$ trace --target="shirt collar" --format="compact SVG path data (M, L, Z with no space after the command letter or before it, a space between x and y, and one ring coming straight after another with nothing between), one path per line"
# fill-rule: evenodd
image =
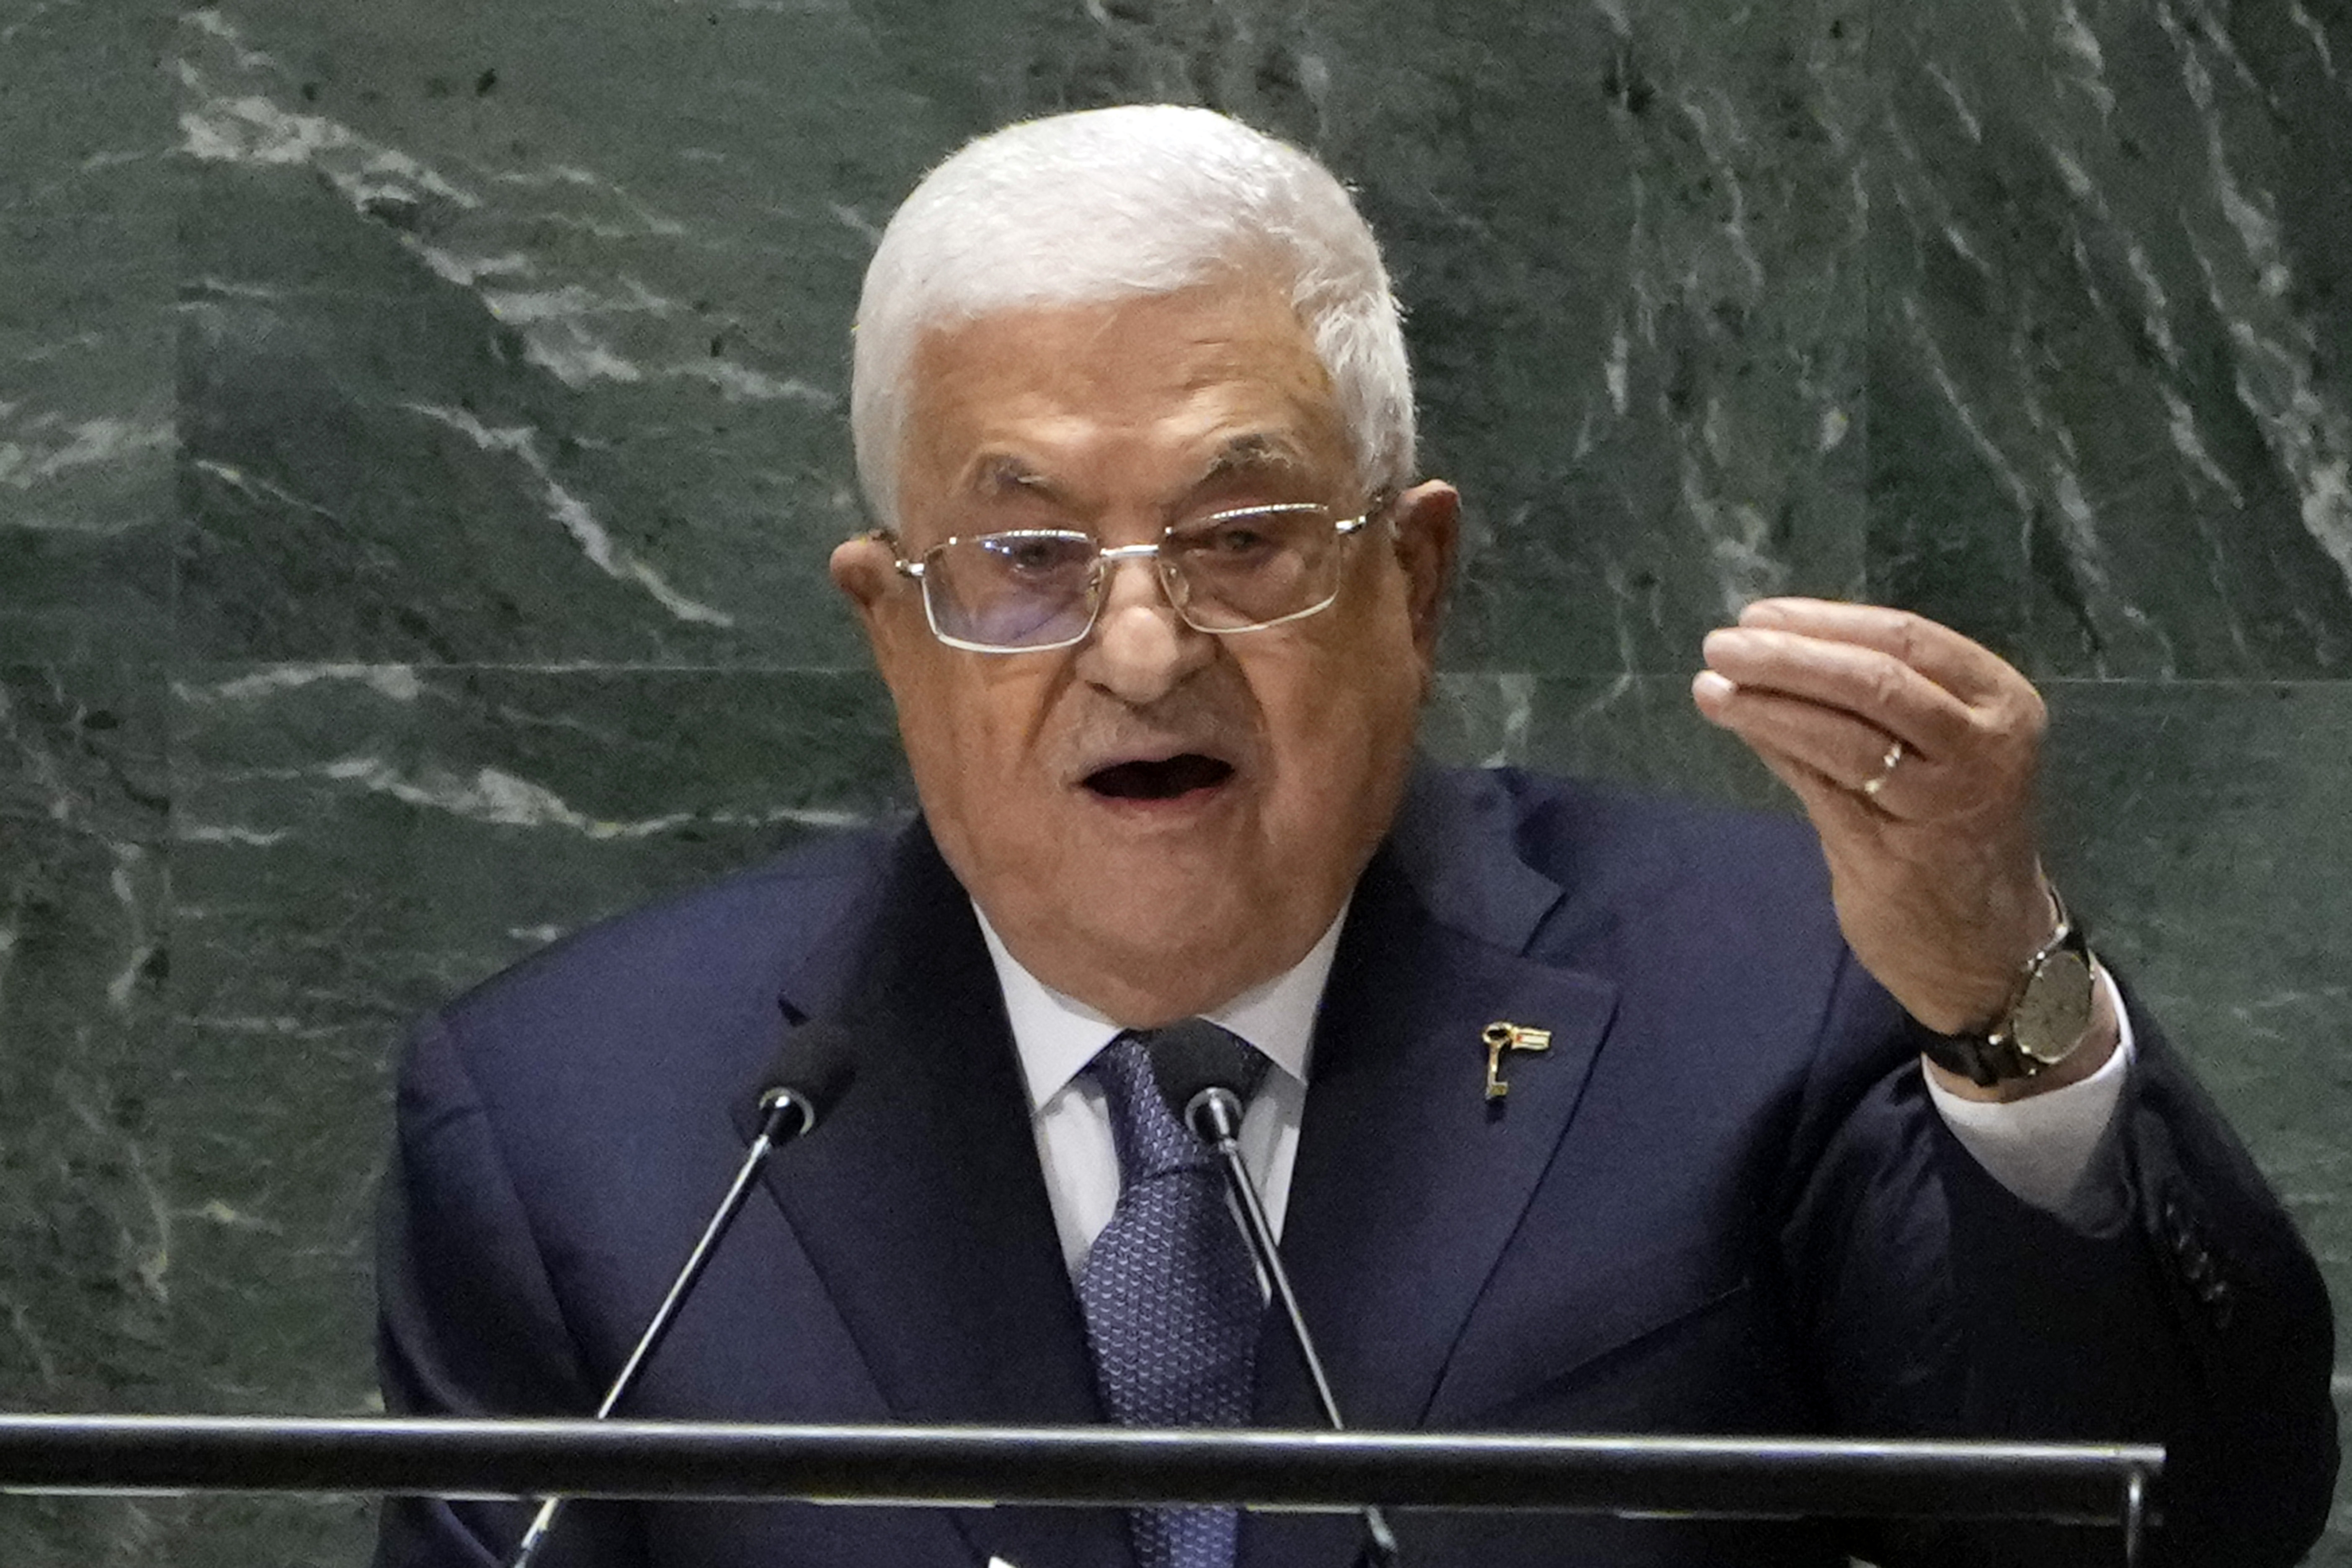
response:
M1066 1087L1121 1029L1118 1024L1097 1011L1044 984L1014 958L975 903L974 909L999 980L1034 1115ZM1254 1046L1277 1068L1303 1085L1308 1081L1314 1019L1331 969L1347 911L1345 905L1312 949L1294 967L1203 1015Z

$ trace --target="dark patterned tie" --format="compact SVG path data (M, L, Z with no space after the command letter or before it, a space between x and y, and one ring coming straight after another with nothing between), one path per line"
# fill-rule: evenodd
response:
M1253 1258L1229 1212L1215 1155L1177 1117L1161 1095L1150 1055L1151 1032L1129 1031L1102 1049L1087 1068L1106 1094L1121 1170L1122 1186L1113 1217L1094 1242L1077 1290L1101 1390L1118 1424L1148 1426L1244 1426L1250 1413L1255 1342L1264 1301ZM1129 1522L1140 1568L1232 1568L1239 1520L1233 1507L1133 1509ZM1221 1036L1233 1053L1229 1083L1246 1101L1266 1065L1264 1056L1233 1036Z

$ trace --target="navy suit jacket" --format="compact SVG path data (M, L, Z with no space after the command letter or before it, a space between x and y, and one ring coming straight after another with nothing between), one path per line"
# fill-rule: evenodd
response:
M2015 1201L1957 1144L1927 1099L1906 1021L1840 940L1816 845L1799 824L1635 801L1524 774L1423 773L1358 888L1320 1013L1284 1248L1350 1424L1366 1428L2084 1436L2166 1441L2168 1561L2291 1563L2321 1526L2336 1463L2329 1307L2311 1259L2242 1149L2147 1018L2118 1128L2131 1218L2111 1236L2084 1236ZM1050 1211L1000 992L968 900L920 826L836 840L574 937L488 984L419 1027L401 1077L399 1157L387 1184L380 1284L383 1379L396 1410L582 1414L594 1407L742 1154L751 1091L787 1026L823 1017L857 1037L856 1079L826 1124L778 1156L625 1415L782 1421L1097 1423L1104 1419ZM543 1561L621 1568L1123 1568L1133 1560L1117 1512L1034 1509L929 1510L666 1503L575 1507ZM2115 1548L2062 1533L1648 1521L1528 1515L1407 1515L1399 1527L1411 1564L1840 1564L1849 1550L1891 1563L2084 1562ZM390 1502L378 1560L388 1565L495 1563L521 1526L517 1505ZM1344 1568L1357 1542L1348 1519L1250 1515L1241 1559L1256 1568ZM1271 1328L1259 1355L1258 1423L1317 1425L1297 1359ZM1514 1058L1507 1100L1484 1100L1482 1028L1498 1018L1549 1028L1550 1051Z

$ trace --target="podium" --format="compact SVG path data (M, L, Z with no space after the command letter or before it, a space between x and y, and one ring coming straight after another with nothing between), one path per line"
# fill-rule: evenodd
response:
M0 1415L0 1489L105 1493L175 1491L406 1493L446 1496L769 1500L964 1507L990 1503L1076 1506L1229 1502L1253 1507L1354 1512L1369 1502L1399 1509L1496 1509L1709 1518L1856 1518L2040 1521L2115 1527L2119 1563L2138 1563L2165 1456L2155 1445L1776 1437L1465 1435L1046 1427L764 1425L570 1419L301 1418L163 1415Z

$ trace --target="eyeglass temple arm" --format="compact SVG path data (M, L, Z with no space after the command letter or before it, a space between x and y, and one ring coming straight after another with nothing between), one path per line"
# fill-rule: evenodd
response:
M910 560L903 552L902 542L893 529L875 526L857 536L859 540L887 544L892 552L894 567L900 575L920 582L924 575L923 563L919 560Z

